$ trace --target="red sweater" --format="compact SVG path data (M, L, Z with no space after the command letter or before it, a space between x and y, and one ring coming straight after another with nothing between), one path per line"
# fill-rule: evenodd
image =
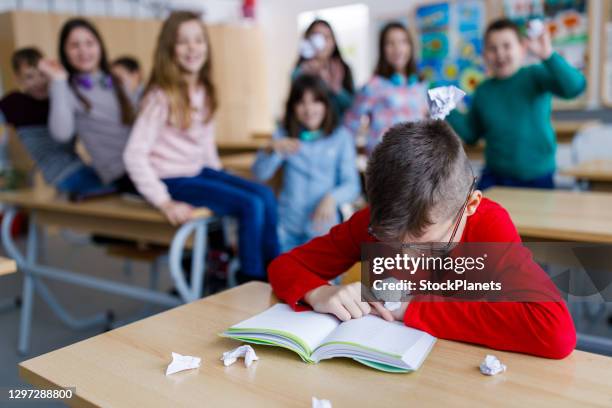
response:
M526 353L549 358L564 358L574 349L576 342L575 327L564 301L536 302L413 302L409 304L404 319L406 325L425 331L439 338L481 344L491 348ZM343 273L361 259L361 243L377 241L367 233L371 213L367 208L356 213L347 221L333 228L329 233L278 257L270 265L268 270L269 280L276 295L296 310L305 310L298 302L311 290L323 285ZM475 213L468 219L460 242L520 242L520 237L506 210L493 201L484 198Z

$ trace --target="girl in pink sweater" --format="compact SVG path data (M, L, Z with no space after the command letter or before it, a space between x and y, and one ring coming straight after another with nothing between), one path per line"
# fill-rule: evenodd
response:
M214 86L211 80L211 62L209 41L205 28L198 15L190 12L174 12L165 21L158 39L152 71L141 111L135 123L124 154L125 166L138 191L150 202L161 210L172 224L179 224L189 220L194 207L208 207L217 214L235 216L239 222L239 249L242 272L252 278L265 278L266 264L278 254L276 200L271 190L265 186L236 177L222 170L215 143L213 118L217 105Z

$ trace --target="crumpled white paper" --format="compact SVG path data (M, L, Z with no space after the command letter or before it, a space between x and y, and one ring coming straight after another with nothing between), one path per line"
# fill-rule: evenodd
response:
M466 94L464 91L454 86L446 86L442 87L439 87L428 90L430 118L442 120L454 109L455 109L458 103Z
M487 355L483 361L480 365L480 370L482 374L491 376L496 375L502 372L505 372L507 368L506 365L502 364L498 358L493 355Z
M394 311L400 308L402 303L403 302L398 302L392 301L394 302L389 301L385 301L383 307L390 311Z
M182 371L196 368L200 367L201 362L201 358L197 357L183 355L173 352L172 353L172 362L168 366L166 372L166 376Z
M300 55L305 59L311 59L315 57L318 52L325 48L326 42L325 37L321 34L315 33L308 38L303 40L300 45Z
M319 399L315 397L312 397L312 408L332 408L332 405L330 401L325 399Z
M539 37L544 33L545 27L543 21L538 19L534 19L529 22L527 26L527 34L530 39L534 39Z
M221 360L223 360L224 365L227 366L234 364L240 357L244 358L244 362L246 367L250 367L254 360L259 360L253 348L249 345L243 345L231 350L223 353Z

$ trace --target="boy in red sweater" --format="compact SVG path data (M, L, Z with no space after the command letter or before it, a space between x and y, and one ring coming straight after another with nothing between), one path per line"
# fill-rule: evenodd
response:
M278 257L270 265L268 271L270 282L276 295L297 311L309 307L318 312L333 314L343 321L373 313L387 320L401 320L407 325L427 332L440 338L480 344L496 349L520 352L551 358L564 358L575 348L576 334L572 319L563 301L555 297L542 302L421 302L414 300L391 312L378 303L362 302L359 282L346 285L330 285L329 281L340 275L361 259L361 244L377 242L432 243L464 242L469 243L510 242L520 243L520 237L506 210L474 189L474 179L470 165L459 138L445 122L437 120L397 125L389 130L371 156L366 177L366 188L370 206L356 213L347 221L333 228L329 233ZM527 268L519 268L516 273L528 274L539 268L534 264ZM517 277L529 281L530 275Z

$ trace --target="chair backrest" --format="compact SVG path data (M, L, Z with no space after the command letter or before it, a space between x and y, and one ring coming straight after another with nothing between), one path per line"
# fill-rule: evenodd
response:
M612 160L612 125L599 125L586 128L578 132L572 142L572 157L574 164L594 160Z

